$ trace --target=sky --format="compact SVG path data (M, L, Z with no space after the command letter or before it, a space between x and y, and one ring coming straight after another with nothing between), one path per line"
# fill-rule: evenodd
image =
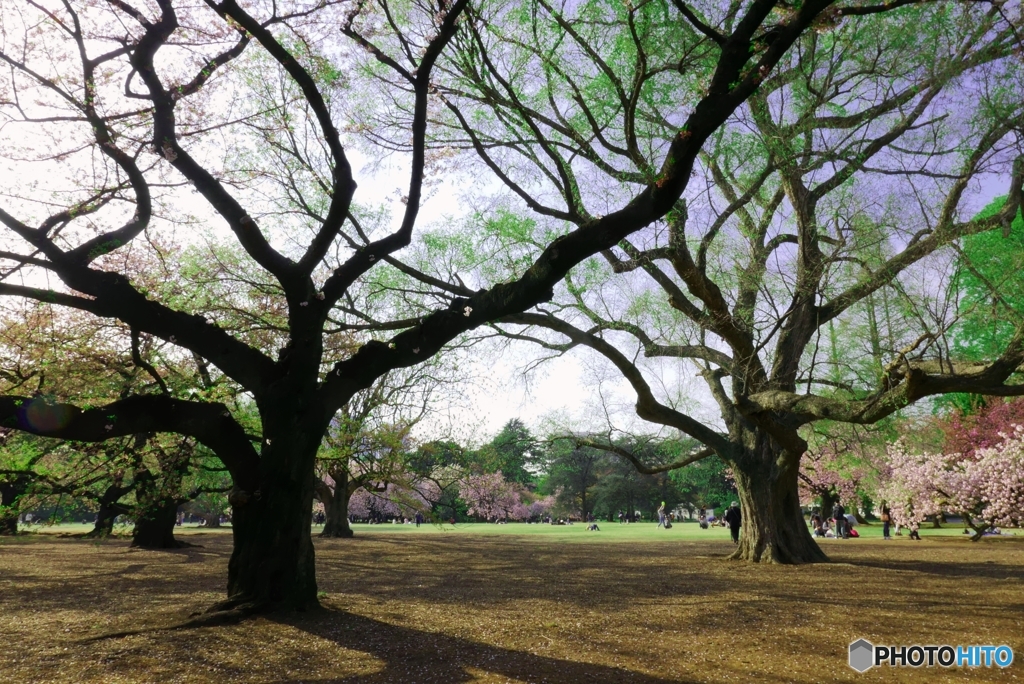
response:
M539 349L529 343L513 342L511 347L496 352L476 350L459 356L461 382L453 390L451 399L437 402L431 415L418 427L417 437L427 439L452 434L468 442L480 443L486 441L511 419L518 418L537 431L553 421L578 425L589 424L596 414L593 399L592 383L587 382L588 373L592 375L584 355L574 351L525 372ZM408 180L408 169L398 158L390 164L374 166L357 150L349 150L358 187L356 201L364 205L389 207L395 229L405 207L396 199L406 192L399 182ZM467 213L468 204L459 181L454 179L436 186L422 205L417 221L417 231L421 232L450 222ZM624 382L617 382L619 391L628 391Z

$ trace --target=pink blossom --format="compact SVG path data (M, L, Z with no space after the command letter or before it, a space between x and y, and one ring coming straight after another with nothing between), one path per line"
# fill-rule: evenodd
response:
M831 447L807 452L801 462L798 484L801 505L812 505L818 497L830 495L843 502L851 502L857 499L863 480L867 477L868 469L862 465L850 466L843 462Z
M508 518L521 520L528 518L529 510L521 501L522 486L515 483L506 481L502 472L493 473L466 476L460 483L459 489L461 498L467 503L469 513L489 520L495 520Z
M990 527L1020 525L1024 520L1024 427L1016 426L1011 434L1003 433L1001 442L994 446L977 448L970 453L930 454L910 454L901 442L891 446L887 452L892 474L877 495L889 504L895 521L902 524L919 523L927 516L949 511L961 516L979 533Z

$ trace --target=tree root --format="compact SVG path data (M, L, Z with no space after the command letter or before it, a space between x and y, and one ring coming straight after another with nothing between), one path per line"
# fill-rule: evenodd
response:
M318 535L321 538L354 538L354 532L348 528L347 530L333 531L329 533L325 530Z
M164 626L107 633L83 639L76 642L82 644L146 634L237 624L254 616L270 612L274 609L274 605L252 601L245 597L226 600L213 605L205 611L192 613L186 621Z
M805 550L804 554L795 554L789 548L767 543L755 546L752 550L742 541L733 553L728 556L728 560L750 562L764 564L791 565L799 565L811 563L827 563L831 561L821 548L816 545Z

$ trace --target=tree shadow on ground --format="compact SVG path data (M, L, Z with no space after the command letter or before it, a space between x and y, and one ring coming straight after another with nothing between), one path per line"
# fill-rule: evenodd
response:
M523 682L582 683L689 684L685 680L663 678L619 667L560 659L499 647L454 636L399 626L330 608L325 608L300 616L285 616L270 618L277 623L293 627L313 636L330 641L342 648L367 653L384 662L383 670L369 674L314 680L319 684L382 684L387 683L456 684L478 680L480 671ZM285 684L310 679L276 679L273 684Z
M981 562L960 562L892 559L860 559L843 559L844 562L860 567L928 574L942 577L1006 579L1024 580L1024 566L999 563L993 561Z
M703 564L698 572L686 562L695 558L721 562L724 571L731 543L634 544L620 543L602 547L601 553L595 555L591 546L575 544L557 546L523 543L493 538L444 540L445 563L417 566L413 576L405 570L407 560L438 549L432 540L398 539L373 540L375 553L344 554L345 547L361 543L345 540L336 545L317 546L321 588L331 595L340 593L390 601L420 601L456 605L493 605L542 600L592 609L604 607L611 609L624 602L687 598L708 600L729 587L718 574L708 574Z

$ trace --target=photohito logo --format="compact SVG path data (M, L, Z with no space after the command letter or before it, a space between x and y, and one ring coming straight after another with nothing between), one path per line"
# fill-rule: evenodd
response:
M957 667L996 667L1005 668L1012 664L1014 656L1012 648L1005 645L996 646L990 645L953 646L949 645L876 646L864 639L858 639L849 645L849 664L851 668L862 673L875 666L887 664L891 667L900 667L904 666L917 667L926 666Z

